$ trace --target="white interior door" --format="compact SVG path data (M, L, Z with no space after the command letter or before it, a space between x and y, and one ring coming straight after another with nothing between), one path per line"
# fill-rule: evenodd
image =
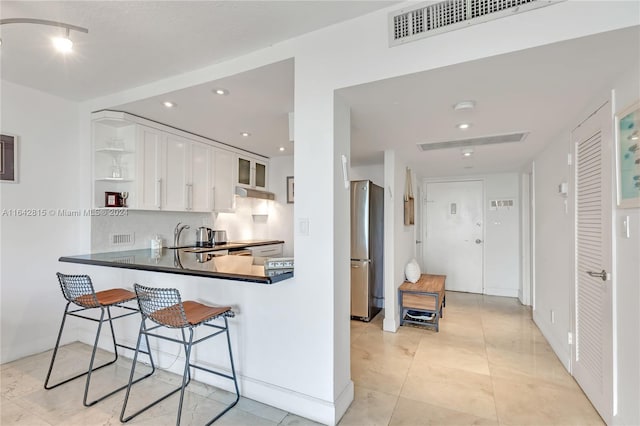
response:
M607 104L574 130L572 135L576 156L575 184L576 196L575 287L575 344L573 366L573 375L604 420L608 423L612 421L614 396L613 377L613 356L612 285L610 273L612 269L611 234L612 194L612 168L611 164L612 138L609 104Z
M446 283L447 290L477 293L483 293L483 237L484 233L483 208L483 181L461 181L457 182L426 183L425 218L423 222L425 226L424 245L424 272L434 274L442 274L447 276Z

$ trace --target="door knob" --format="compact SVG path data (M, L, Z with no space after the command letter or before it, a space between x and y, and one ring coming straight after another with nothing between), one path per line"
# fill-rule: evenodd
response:
M592 277L598 277L602 279L602 281L606 281L608 277L607 278L607 273L604 269L600 272L598 272L586 271L587 274Z
M481 244L482 242L482 240L480 239L476 239L475 242L477 244Z

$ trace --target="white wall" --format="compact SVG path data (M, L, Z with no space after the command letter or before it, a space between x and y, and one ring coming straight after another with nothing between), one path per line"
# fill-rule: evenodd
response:
M573 218L565 204L569 200L558 195L557 186L562 182L569 182L570 168L567 163L567 157L570 152L570 135L568 130L556 137L535 159L535 286L533 318L565 367L569 370L571 355L571 350L567 340L567 334L571 329L571 303L573 259L572 254L572 240ZM555 321L551 323L551 311L554 311Z
M53 348L64 307L64 301L55 273L73 270L57 263L58 257L78 252L79 248L89 249L81 237L88 227L89 216L71 217L58 214L58 209L73 211L89 207L83 201L83 193L78 183L82 177L82 165L86 160L78 138L77 104L48 94L1 80L2 105L1 112L1 131L19 136L19 184L0 183L2 214L0 218L1 339L1 363ZM37 209L39 216L15 216L19 210ZM65 340L75 340L74 332L70 331Z
M294 169L294 156L272 157L269 164L269 190L275 194L275 201L270 203L268 221L266 227L266 238L286 241L283 250L283 256L293 256L294 252L294 224L293 222L294 204L287 204L287 187L286 178L289 176L295 176Z
M490 174L483 177L485 185L485 228L484 251L484 290L485 294L501 296L517 297L521 285L520 266L520 205L519 176L515 173ZM514 208L489 210L489 201L499 199L514 199Z
M379 186L384 187L384 164L376 164L372 165L351 166L350 180L371 180L375 184Z

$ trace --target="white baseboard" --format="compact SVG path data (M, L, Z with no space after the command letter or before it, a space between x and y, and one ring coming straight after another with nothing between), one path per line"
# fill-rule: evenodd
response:
M518 297L518 289L502 288L498 288L486 287L484 290L484 294L487 295L507 297Z
M334 421L333 425L336 425L344 415L351 404L354 398L354 383L350 379L347 385L340 394L337 398L335 404L335 412Z
M570 367L571 363L571 356L570 349L567 353L567 347L562 340L562 336L558 337L551 328L549 323L544 321L538 311L533 311L533 318L534 322L540 330L541 332L552 348L554 352L568 372L571 373Z

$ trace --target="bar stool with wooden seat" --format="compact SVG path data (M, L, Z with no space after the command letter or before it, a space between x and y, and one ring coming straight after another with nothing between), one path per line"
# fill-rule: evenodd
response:
M232 380L235 388L235 399L206 424L210 425L236 405L240 398L228 328L227 318L236 316L229 306L217 307L209 306L193 301L182 301L178 290L169 288L153 288L140 285L136 283L134 287L142 317L137 345L131 372L129 384L125 396L120 418L120 422L126 422L159 403L180 390L176 425L180 424L184 396L186 387L191 379L190 368L201 370ZM125 413L129 399L138 354L143 335L146 339L150 336L174 342L183 345L185 352L185 363L181 386L175 389L134 413L125 418ZM229 356L231 375L222 372L209 369L191 362L190 357L193 346L209 339L225 332ZM170 329L181 329L182 340L155 332L162 327ZM201 325L214 330L204 336L194 339L194 330ZM224 325L210 323L216 319L224 320ZM190 330L188 340L185 333L186 329ZM152 324L147 324L147 320L151 320Z
M118 288L95 292L91 279L88 275L68 275L57 273L58 280L64 297L67 301L56 343L54 349L44 386L47 390L55 388L83 376L87 376L84 393L83 403L87 408L125 388L130 384L124 385L92 401L87 401L92 372L115 363L118 358L118 347L134 350L136 349L116 342L112 320L136 314L139 310L135 307L125 306L125 303L136 299L135 293L125 289ZM88 370L53 385L49 384L59 347L67 316L72 316L98 322L98 326ZM113 345L114 359L96 367L94 365L97 350L102 326L105 321L109 323ZM147 374L135 380L134 383L150 376L156 370L153 361L149 352L144 352L149 356L152 370ZM99 319L81 313L93 309L100 309L101 313ZM129 311L113 317L111 311L113 307ZM80 307L75 309L72 304Z

